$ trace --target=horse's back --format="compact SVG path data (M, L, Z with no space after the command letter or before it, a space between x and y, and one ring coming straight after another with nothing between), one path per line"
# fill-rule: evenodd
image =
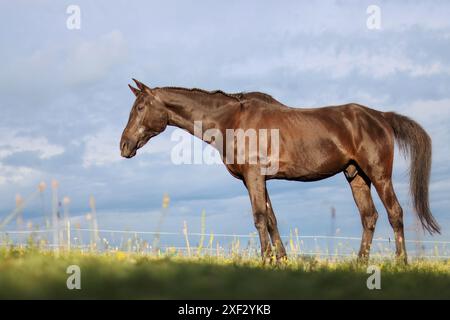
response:
M260 127L279 128L280 140L280 175L285 178L307 181L325 178L341 171L352 161L369 158L369 154L377 154L389 157L393 154L393 140L390 127L385 120L382 112L357 104L351 103L349 104L316 108L285 108L283 113L275 110L265 110L267 116L262 118Z

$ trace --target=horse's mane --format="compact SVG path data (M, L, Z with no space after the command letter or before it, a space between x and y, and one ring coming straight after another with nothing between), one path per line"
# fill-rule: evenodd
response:
M268 103L272 103L281 104L281 103L270 95L265 93L259 92L245 92L241 93L245 98L250 99L258 99Z
M220 94L226 97L227 97L240 101L241 93L233 94L227 93L221 90L216 90L210 91L198 88L188 88L172 86L167 86L169 87L162 87L156 88L154 89L167 90L177 90L191 92L196 92L205 94L210 95Z
M154 89L169 90L176 90L201 93L209 95L213 95L220 94L224 96L241 102L248 99L258 99L268 103L273 103L282 104L278 100L274 99L271 95L265 93L259 92L247 92L231 93L227 93L221 90L216 90L210 91L198 88L190 88L171 86L165 87L159 87Z

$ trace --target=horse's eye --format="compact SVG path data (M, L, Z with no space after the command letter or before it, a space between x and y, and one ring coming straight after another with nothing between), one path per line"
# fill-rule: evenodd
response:
M137 107L138 111L143 111L145 106L144 105L140 105Z

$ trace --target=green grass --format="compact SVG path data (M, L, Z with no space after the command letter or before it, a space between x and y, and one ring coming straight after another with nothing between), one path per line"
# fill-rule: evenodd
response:
M368 290L366 286L367 275L365 266L358 265L353 261L340 262L312 259L292 259L281 266L262 266L259 259L246 260L238 257L233 259L198 257L193 258L171 257L158 258L146 255L118 253L92 254L76 252L61 254L57 256L50 252L27 249L0 249L0 299L82 299L106 298L117 299L301 299L308 298L331 299L339 298L350 299L414 299L425 298L450 299L450 261L415 261L406 266L397 265L392 261L372 261L381 268L381 290ZM67 277L66 268L75 264L81 267L81 290L68 290L66 286Z

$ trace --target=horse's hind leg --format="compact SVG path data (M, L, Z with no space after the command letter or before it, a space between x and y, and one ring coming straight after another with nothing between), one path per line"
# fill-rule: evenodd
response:
M383 179L373 180L372 181L388 213L389 221L394 231L395 238L396 244L396 255L399 260L407 264L407 257L405 239L404 234L403 215L403 211L400 205L396 195L394 191L391 178L381 178Z
M388 161L381 161L373 163L369 166L365 166L362 168L367 175L374 186L375 187L380 198L387 211L389 221L393 229L396 243L396 255L398 260L407 263L407 259L403 221L403 212L393 188L392 179L392 160ZM393 159L393 146L391 152L384 157L386 159Z
M266 188L267 211L268 217L267 221L268 229L272 242L273 245L275 249L277 261L283 258L286 258L286 251L279 233L277 225L277 220L273 210L271 201L270 200L269 195Z
M370 181L366 175L362 172L358 172L354 166L353 166L344 172L350 185L355 202L359 210L363 228L363 233L359 252L358 256L360 260L364 261L368 260L376 223L378 216L370 191Z

